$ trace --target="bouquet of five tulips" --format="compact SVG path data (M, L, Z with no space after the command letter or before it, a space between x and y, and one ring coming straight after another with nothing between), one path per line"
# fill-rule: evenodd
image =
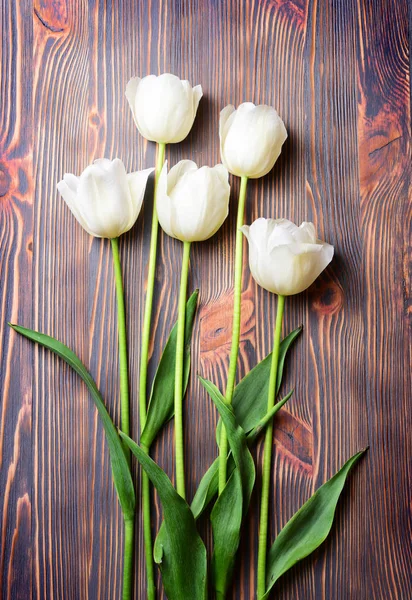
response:
M156 599L154 564L158 564L168 600L204 600L210 595L225 599L232 577L242 522L246 516L255 480L256 467L249 449L265 429L262 476L257 579L257 600L267 599L275 582L293 565L316 549L329 533L337 503L348 473L363 452L353 455L330 481L325 482L280 531L268 552L269 497L274 416L293 394L276 401L281 384L285 357L300 328L281 338L285 297L305 291L333 259L334 247L317 239L313 223L303 223L299 227L285 219L258 218L248 227L244 222L248 180L263 177L272 169L287 138L286 127L274 108L249 102L221 110L219 133L222 164L198 167L192 160L182 160L169 170L165 157L166 144L180 143L191 131L203 89L170 74L130 79L125 92L138 130L143 137L158 144L156 167L127 174L121 160L98 159L78 176L66 174L56 186L79 224L92 236L111 240L117 300L121 421L117 428L108 414L103 399L89 371L66 345L47 335L16 325L11 326L19 333L55 352L77 372L89 389L104 428L111 459L112 474L125 522L122 599L129 600L133 593L133 559L136 504L130 450L142 466L142 491L139 503L142 507L148 600ZM190 342L198 295L197 290L187 299L191 244L208 239L216 233L228 216L230 191L229 173L241 178L237 212L231 354L224 394L212 382L199 378L221 416L216 433L220 454L202 478L190 506L186 499L183 437L184 427L183 401L190 372ZM138 444L130 438L130 407L125 304L118 238L133 227L142 207L148 177L154 170L155 178L150 248L140 356L139 406L140 432ZM235 382L241 325L241 302L244 234L249 244L249 268L258 285L278 296L272 353L250 371L241 381ZM147 376L159 224L166 234L183 242L177 320L166 343L148 396ZM166 422L174 416L175 486L149 455L151 445ZM213 540L213 556L210 564L195 522L209 505ZM149 481L156 487L163 509L163 521L153 545ZM114 590L110 597L121 596Z

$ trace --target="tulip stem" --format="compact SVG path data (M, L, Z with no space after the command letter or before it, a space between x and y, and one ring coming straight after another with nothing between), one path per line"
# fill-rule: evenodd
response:
M158 148L156 164L151 233L145 307L142 332L142 340L140 364L139 395L140 435L143 430L146 422L147 412L147 375L150 339L150 332L155 278L158 232L158 221L156 205L158 181L164 163L165 151L165 144L158 144ZM150 486L147 474L141 469L142 485L142 495L143 527L147 584L147 600L155 600L156 593L153 560L151 525ZM149 455L149 448L142 445L142 449Z
M257 590L257 598L260 600L264 597L266 589L266 568L267 546L268 518L269 501L273 439L273 420L271 420L266 429L264 445L261 502L258 551ZM280 342L285 299L283 295L278 295L277 314L274 335L274 341L271 364L268 394L268 401L267 406L269 411L273 408L275 401Z
M124 292L123 285L121 263L120 263L118 238L113 238L111 241L117 301L118 327L119 363L120 396L121 408L121 429L126 435L130 435L129 396L129 386L128 367L127 344ZM132 599L133 577L134 530L134 518L125 520L123 568L123 587L122 596L123 600L128 600ZM130 450L125 448L125 452L130 465Z
M243 235L240 229L244 223L245 204L248 178L242 175L239 195L236 230L235 262L234 285L234 300L231 351L225 399L228 404L232 403L233 394L235 385L237 361L238 357L240 333L241 311L242 276L243 258ZM226 484L227 472L228 440L225 428L222 423L219 447L219 495L221 494Z
M120 401L121 399L121 429L126 435L130 436L129 399L129 389L128 366L127 345L125 307L121 265L120 263L118 238L112 238L111 242L115 280L117 303L118 329L119 359ZM129 454L129 451L125 448L126 453Z
M133 573L134 551L134 518L129 520L125 520L124 554L123 583L122 600L131 600L133 596Z
M175 429L175 454L176 476L176 490L181 497L185 498L184 450L183 421L183 378L184 356L185 324L186 300L190 252L191 242L184 242L180 287L178 306L178 318L176 348L175 377L174 411Z

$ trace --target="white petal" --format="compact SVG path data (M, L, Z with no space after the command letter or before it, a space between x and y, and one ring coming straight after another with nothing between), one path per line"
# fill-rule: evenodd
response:
M237 111L233 105L228 105L220 112L219 127L219 135L222 142L226 136L230 117Z
M100 158L94 160L92 166L93 169L97 168L98 170L103 172L104 173L109 173L112 171L114 164L118 165L119 162L122 166L124 164L119 160L121 159L114 159L113 161L107 158ZM123 168L124 170L124 165Z
M159 223L164 231L171 237L175 237L174 233L173 233L171 224L172 218L172 212L171 201L167 193L167 161L165 161L161 171L157 185L156 202L156 206Z
M138 123L135 109L135 105L137 90L141 80L139 77L133 77L128 81L126 88L125 95L129 104L136 126L139 127Z
M158 207L159 222L166 233L183 241L201 241L210 237L217 231L227 216L230 192L227 173L226 179L222 181L222 169L219 165L218 169L206 167L198 169L193 161L183 161L172 169L168 176L168 196L163 196ZM172 175L172 183L169 182Z
M70 189L74 194L77 194L79 186L80 181L78 177L72 174L69 173L64 175L64 180Z
M135 119L139 130L143 136L152 141L163 143L175 143L184 139L188 134L193 124L195 116L193 100L193 92L190 84L169 73L165 73L157 77L151 75L144 78L140 81L135 98Z
M274 108L264 105L256 106L252 103L243 103L237 110L230 122L226 123L221 135L221 144L222 160L230 172L239 176L245 175L252 178L261 177L270 171L278 157L287 135L283 122Z
M189 160L181 160L174 166L170 170L167 177L167 193L171 194L179 179L183 177L186 173L193 172L198 170L197 164L193 161Z
M203 92L202 87L201 85L196 85L193 89L193 115L195 116L197 112L198 106L200 101L203 96Z
M252 112L253 111L257 108L255 104L252 102L244 102L239 105L237 111L238 109L239 114Z
M228 181L228 173L223 165L217 165L213 168L203 167L199 170L204 172L207 184L207 195L203 200L203 209L201 217L198 222L198 226L193 235L193 241L203 241L213 236L220 228L227 217L229 210L230 188ZM225 173L225 176L221 176Z
M295 253L291 247L287 246L276 248L272 253L274 279L276 280L276 292L285 295L294 295L300 293L308 288L317 278L330 262L333 256L333 247L326 243L324 246L306 245L311 247L310 252L308 246L305 252Z
M240 227L240 231L244 234L248 241L250 241L250 237L249 233L250 227L246 225Z
M333 258L333 247L328 244L318 241L314 243L298 240L312 238L316 235L312 224L306 224L299 228L291 222L283 219L277 220L260 218L256 220L248 229L245 225L242 229L249 241L249 262L251 273L259 285L274 293L285 295L293 295L301 292L311 285Z
M213 171L217 174L222 184L224 185L228 184L229 174L227 169L223 164L219 163L213 167Z
M81 175L79 193L82 200L81 209L83 216L87 222L90 230L98 237L112 238L117 237L126 231L131 227L132 209L132 202L124 165L119 159L115 159L110 165L105 164L105 168L98 164L94 164L87 168Z
M131 227L135 222L140 212L144 197L148 179L149 175L154 171L153 167L148 169L134 172L127 175L127 179L130 191L132 202L132 212L131 219L132 223Z
M76 177L71 174L65 174L63 181L58 182L57 186L58 190L61 195L74 216L79 223L88 233L93 235L88 226L79 208L79 204L77 195L74 192L72 188L73 181L71 178Z
M269 252L276 246L288 244L293 243L295 239L294 235L299 229L294 223L288 220L284 219L280 219L276 220L268 219L268 221L270 228L270 234L268 240L268 250Z
M250 243L253 243L256 248L262 252L266 252L267 246L268 232L268 228L273 220L262 218L257 218L252 224L249 229L249 235Z
M303 222L296 231L293 238L297 241L309 243L316 244L317 238L316 231L313 223L309 222Z
M169 161L165 160L161 170L157 184L157 194L161 193L162 194L167 194L168 180L168 171L167 173L168 162Z

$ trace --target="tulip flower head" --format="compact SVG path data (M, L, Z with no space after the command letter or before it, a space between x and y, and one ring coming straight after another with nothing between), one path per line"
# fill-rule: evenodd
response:
M221 163L213 167L198 167L192 160L182 160L167 173L167 161L165 164L160 175L157 199L157 210L160 225L167 234L184 242L203 241L214 235L223 223L228 214L230 187L228 181L228 171Z
M126 97L128 101L137 127L142 136L151 141L167 144L180 142L186 138L192 127L200 100L203 94L200 84L193 88L189 82L169 73L158 76L150 75L143 78L135 77L129 81L126 88Z
M240 177L257 178L264 176L272 169L281 152L281 148L287 137L287 133L284 123L274 108L266 105L260 105L256 106L250 102L242 103L237 109L231 105L226 106L220 113L219 133L220 137L220 147L222 162L230 173Z
M271 219L259 218L249 227L244 225L241 229L249 243L249 264L251 273L258 284L268 291L285 296L297 294L308 288L332 260L334 252L334 247L320 240L318 241L313 223L304 222L298 227L293 223L285 219Z
M148 169L127 174L124 165L120 159L111 160L103 158L97 160L85 169L79 177L72 174L65 174L63 180L58 183L57 187L64 200L79 223L91 236L113 239L128 231L134 224L140 212L148 178L153 169Z

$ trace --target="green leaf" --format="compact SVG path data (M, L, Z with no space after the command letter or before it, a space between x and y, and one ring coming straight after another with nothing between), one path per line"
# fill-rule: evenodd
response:
M162 575L162 580L168 600L206 600L207 578L207 559L205 547L196 529L195 519L186 501L178 495L170 480L161 468L132 440L124 434L120 433L122 438L136 457L157 490L163 507L164 524L162 538L162 545L158 544L155 553L155 561L159 564Z
M197 489L191 504L191 509L196 520L200 516L217 493L218 489L219 456L214 461L202 478ZM232 469L233 471L234 463L232 458ZM229 468L229 458L228 460L228 470Z
M238 422L247 434L256 427L261 419L266 415L267 407L267 400L271 363L271 352L267 357L255 366L237 385L234 390L232 405ZM283 375L285 359L287 353L291 345L301 332L303 327L299 327L293 331L281 341L279 352L279 358L277 378L276 395L280 389ZM218 442L220 438L221 421L219 421L216 432L216 438Z
M266 600L275 582L296 563L310 554L321 545L328 535L331 529L337 504L349 472L366 450L362 450L351 457L333 477L319 488L309 500L298 510L281 531L277 537L269 552L267 561L266 592L262 600Z
M199 380L210 396L217 408L227 431L229 444L235 464L240 473L242 484L243 497L249 501L251 493L253 489L255 474L255 469L253 459L248 448L245 432L236 419L234 411L230 405L226 404L225 399L218 388L211 382L199 376Z
M171 331L160 360L153 382L148 408L147 419L139 442L149 448L160 430L166 422L172 418L174 413L174 387L176 348L177 327L177 322ZM186 390L190 373L190 348L194 318L196 310L199 291L197 289L189 298L186 305L185 326L185 349L184 372L184 390Z
M216 592L217 598L224 598L231 580L236 553L240 542L240 531L242 520L247 511L255 480L255 469L253 459L248 448L245 433L237 422L232 407L225 403L225 399L216 386L207 380L200 378L202 384L210 395L218 410L226 429L231 452L236 469L234 469L223 491L216 501L211 514L211 522L213 531L214 547L212 562L213 581Z
M75 353L59 341L47 335L17 325L9 324L16 332L52 351L66 362L79 375L86 385L98 411L105 433L110 455L113 480L125 520L134 519L135 507L135 493L130 470L122 442L105 406L103 399L91 375Z
M234 469L226 484L224 489L217 499L211 513L210 517L213 533L213 543L214 543L211 567L213 584L216 594L217 600L225 599L232 577L235 560L240 541L240 533L242 522L244 503L242 500L242 486L240 474L238 469Z
M196 519L201 515L216 495L218 491L218 482L219 456L211 465L202 478L197 489L191 505L192 511ZM288 400L292 396L293 390L281 400L259 421L255 427L247 436L247 442L249 447L255 443L257 438L266 426L279 410ZM230 476L235 466L232 455L229 453L227 465L227 475Z
M247 435L248 444L249 446L253 444L263 430L273 418L275 415L284 405L290 398L295 390L291 390L288 394L271 408L257 424Z

